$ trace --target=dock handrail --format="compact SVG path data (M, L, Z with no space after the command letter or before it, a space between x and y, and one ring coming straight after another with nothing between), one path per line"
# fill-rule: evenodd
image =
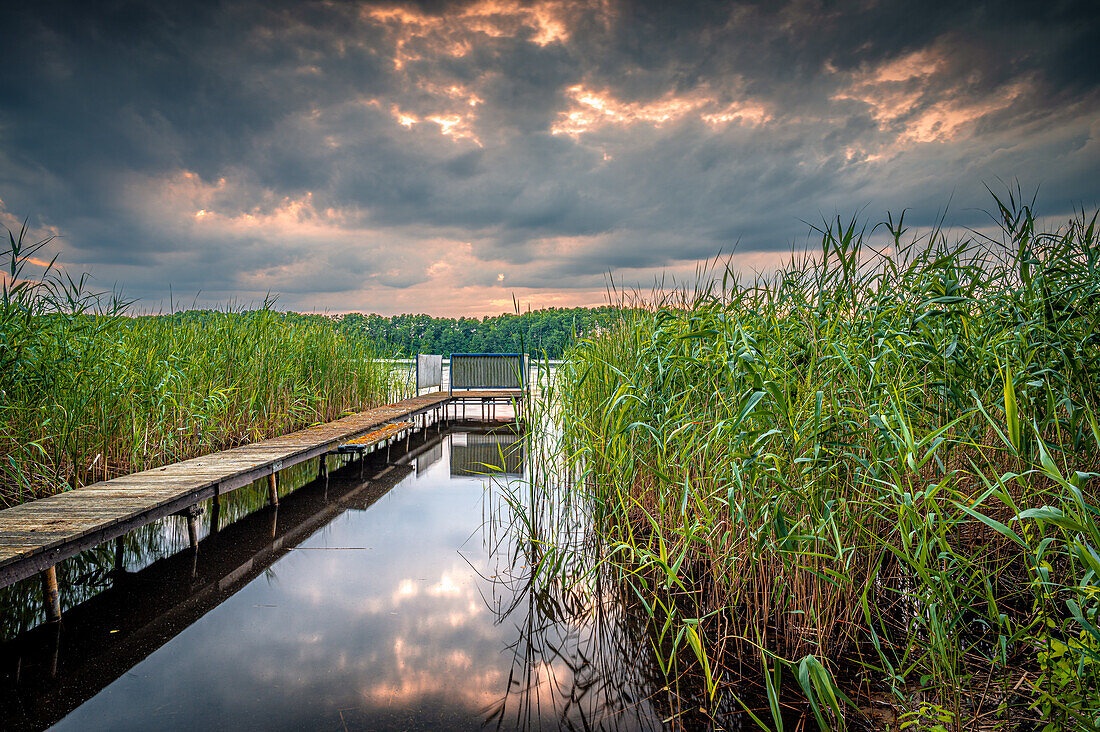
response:
M521 353L452 353L450 361L450 392L469 390L508 390L525 391L527 386L526 369L526 355Z
M423 354L418 354L416 358L416 395L420 394L421 389L436 387L442 392L443 355Z

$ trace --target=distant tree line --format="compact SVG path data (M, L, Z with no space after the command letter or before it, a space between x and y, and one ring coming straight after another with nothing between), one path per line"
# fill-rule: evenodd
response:
M281 314L289 322L324 319L334 323L350 337L368 342L380 353L397 357L411 357L418 353L450 354L468 352L523 352L543 354L550 358L560 358L574 338L593 335L609 325L617 318L620 311L610 306L592 308L551 308L518 314L505 314L480 318L444 318L421 314L383 315L355 313L334 316L291 313ZM202 321L214 315L214 310L191 310L160 317ZM253 311L239 311L239 317L250 317Z

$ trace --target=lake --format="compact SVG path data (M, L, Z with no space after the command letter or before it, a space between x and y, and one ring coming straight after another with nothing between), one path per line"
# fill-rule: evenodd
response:
M188 550L180 519L161 520L125 542L124 572L111 571L110 547L75 558L65 568L68 604L61 626L34 625L37 584L24 582L4 594L7 640L0 649L4 685L0 707L8 729L308 729L659 728L669 715L665 682L653 661L645 621L616 590L531 578L539 549L515 523L524 506L501 498L525 494L519 487L531 470L522 435L468 425L414 437L406 455L375 454L332 473L327 482L303 471L300 488L284 497L278 508L265 506L262 486L227 496L215 527L206 513L199 552Z

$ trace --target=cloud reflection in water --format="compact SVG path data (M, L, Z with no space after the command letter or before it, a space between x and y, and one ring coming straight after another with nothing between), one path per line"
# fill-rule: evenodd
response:
M644 704L630 709L630 720L607 716L643 694L627 688L646 675L602 661L596 630L554 605L539 609L544 599L520 593L494 579L511 571L509 553L492 554L485 529L485 479L450 475L448 454L417 476L408 478L366 510L348 510L323 527L261 575L61 721L58 729L194 728L383 728L579 727L619 722L632 729L653 721L653 710ZM615 693L585 698L587 688L616 689ZM612 663L647 651L644 638L632 652Z

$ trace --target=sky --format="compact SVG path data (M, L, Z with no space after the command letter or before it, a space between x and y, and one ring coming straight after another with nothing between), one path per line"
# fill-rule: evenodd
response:
M987 227L994 192L1018 184L1054 221L1100 203L1100 3L1076 2L656 2L486 0L412 3L236 1L206 2L60 2L0 3L4 61L0 66L0 223L58 237L50 245L65 273L90 272L98 289L119 288L146 310L259 302L276 293L280 309L481 316L530 307L605 304L609 280L644 289L659 279L690 281L698 261L724 252L740 272L766 271L812 243L809 227L827 217L860 215L872 223L906 207L910 224L927 227L944 213L956 227Z

